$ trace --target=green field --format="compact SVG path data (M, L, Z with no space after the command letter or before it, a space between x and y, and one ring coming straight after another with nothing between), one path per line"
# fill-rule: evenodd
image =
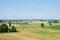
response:
M11 25L15 25L16 29L20 32L16 32L6 33L0 33L0 40L60 40L60 25L45 26L43 29L40 25L41 24L13 24Z

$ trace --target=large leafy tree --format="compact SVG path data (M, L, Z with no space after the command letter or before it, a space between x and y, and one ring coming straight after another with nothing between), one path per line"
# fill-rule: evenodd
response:
M1 26L0 24L0 32L8 32L8 26L6 24L2 24Z

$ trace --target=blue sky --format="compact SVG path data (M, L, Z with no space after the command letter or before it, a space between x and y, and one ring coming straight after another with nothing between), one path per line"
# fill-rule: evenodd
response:
M60 0L0 0L0 19L60 19Z

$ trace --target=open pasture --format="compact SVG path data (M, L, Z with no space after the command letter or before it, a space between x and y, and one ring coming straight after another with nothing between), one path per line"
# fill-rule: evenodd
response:
M5 33L0 33L0 40L60 40L60 25L56 24L57 25L53 24L52 26L48 25L47 21L45 24L44 22L45 26L46 27L42 28L39 23L26 24L11 24L14 25L19 32L15 32ZM7 23L7 25L8 25L8 24Z

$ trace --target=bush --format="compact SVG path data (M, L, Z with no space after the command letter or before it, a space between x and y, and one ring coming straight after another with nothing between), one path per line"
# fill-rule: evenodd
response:
M52 22L50 21L47 23L50 25L52 25Z
M6 24L2 24L1 26L0 24L0 32L8 32L8 26Z
M44 27L44 23L41 23L41 27Z
M9 29L9 32L17 32L16 28L13 26Z
M27 22L25 22L25 24L30 24Z
M52 25L51 21L49 24L50 25Z
M2 21L3 20L0 20L0 24Z
M10 28L11 26L11 22L8 22L9 26Z

